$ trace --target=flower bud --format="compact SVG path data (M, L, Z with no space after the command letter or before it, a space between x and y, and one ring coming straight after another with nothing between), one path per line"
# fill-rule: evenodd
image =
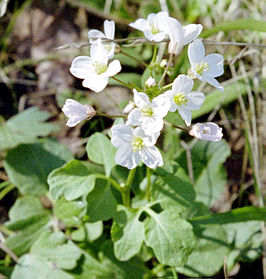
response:
M156 85L156 83L155 79L150 76L146 81L145 84L147 87L152 87Z
M201 140L209 141L213 141L215 142L220 141L223 135L222 132L222 128L220 128L217 124L210 122L206 122L208 123L198 123L192 126L192 128L189 132L190 135Z
M135 105L136 104L132 101L129 101L129 102L122 111L122 113L128 114L129 113L134 109Z

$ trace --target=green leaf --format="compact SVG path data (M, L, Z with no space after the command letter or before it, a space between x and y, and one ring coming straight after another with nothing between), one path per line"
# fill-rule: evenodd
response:
M204 31L201 33L200 37L205 38L206 38L220 31L225 31L225 32L233 30L246 30L253 31L266 32L266 22L264 21L257 20L250 18L242 18L230 21L226 21L222 23L217 25L214 27Z
M28 194L40 196L46 193L48 188L47 179L48 175L52 170L61 166L73 157L67 148L53 140L45 139L38 142L39 143L29 144L22 144L15 148L8 151L4 166L10 180L19 190L23 194Z
M173 210L177 210L179 212L185 211L190 208L195 200L195 191L193 187L189 181L189 179L185 171L175 163L173 168L175 168L173 172L167 172L167 170L162 169L158 169L160 176L157 182L152 188L152 194L154 200L160 200L160 203L164 209L165 208L173 207Z
M202 216L192 218L189 220L193 225L220 224L225 224L241 222L252 221L256 220L261 221L266 221L266 208L254 207L249 206L251 207L245 207L234 209L230 211L224 213L220 213Z
M32 244L48 225L51 218L48 211L43 208L41 203L36 197L30 196L26 196L17 199L15 203L9 212L10 221L6 222L5 225L11 230L15 230L16 232L8 237L5 242L5 245L9 247L15 254L19 255L23 254L29 250Z
M134 59L127 56L121 53L118 53L112 58L117 59L121 62L122 65L129 66L135 68L137 67L139 63ZM133 48L128 48L122 47L123 52L127 53L132 56L135 57L140 57L140 53L138 52Z
M101 248L101 253L100 251L99 257L101 261L103 266L108 270L112 271L112 276L108 277L110 278L121 279L135 279L144 278L144 275L147 271L143 263L140 259L136 258L134 258L128 261L124 262L119 261L115 258L113 244L111 241L106 241L106 242Z
M49 123L44 123L51 115L47 112L41 111L36 107L32 107L16 115L11 118L5 123L0 123L0 149L9 149L14 147L22 143L31 143L36 141L39 136L48 136L51 132L60 130L59 128L53 124Z
M68 227L72 227L81 225L81 215L82 211L83 213L86 206L86 203L81 201L68 201L64 198L63 197L57 201L54 208L54 213L56 217L60 220Z
M96 180L96 185L94 189L87 197L87 215L89 216L89 220L90 222L94 222L100 220L104 221L108 220L114 216L116 212L116 208L117 204L116 200L113 195L110 186L106 181L99 179Z
M196 201L202 202L210 207L220 196L227 182L226 176L226 172L222 164L230 154L230 148L226 142L223 140L219 142L215 142L198 141L193 148L191 152L192 163L193 167L194 183L194 188L197 194ZM187 166L186 152L184 151L177 160L188 173Z
M208 94L205 101L199 110L196 110L192 111L192 119L194 119L211 112L211 111L219 105L224 105L228 104L232 102L238 98L238 95L243 95L247 93L246 87L246 83L242 80L239 81L225 87L223 92L218 91L220 90L215 90Z
M88 155L89 159L96 163L101 164L103 164L105 169L106 175L109 176L111 171L112 167L116 165L115 161L114 163L114 158L116 153L116 149L115 148L107 137L101 133L97 132L90 137L87 143L86 148Z
M191 277L213 276L220 270L223 265L224 261L224 256L228 255L230 249L229 245L227 241L227 235L225 230L219 225L210 226L196 233L197 238L196 245L193 250L191 254L190 254L186 263L183 267L177 267L176 270L181 273Z
M56 200L63 195L68 201L73 200L78 198L82 196L82 195L86 195L93 190L95 183L95 177L90 169L87 168L86 164L80 161L76 160L71 160L63 166L59 168L54 170L49 174L48 179L48 183L50 187L50 192L52 199Z
M114 218L114 221L112 226L111 233L112 239L114 243L114 251L116 258L122 261L126 261L133 257L140 251L144 238L144 227L143 223L139 221L139 216L141 212L139 210L127 208L123 206L119 206L118 211Z
M183 266L187 262L189 254L191 253L195 245L195 241L192 226L185 220L180 218L176 212L168 210L165 210L159 214L157 214L150 209L145 211L152 217L144 220L145 230L145 241L146 245L152 248L154 252L156 257L161 264L172 266Z
M103 225L102 221L96 221L98 222L91 223L87 223L82 226L77 230L73 231L70 238L76 241L87 241L92 242L97 239L102 235L103 231Z
M115 76L116 78L127 84L132 85L132 84L137 86L137 87L141 88L141 75L134 73L120 73ZM113 79L110 79L109 81L109 85L121 86L121 83Z
M73 279L73 276L72 276L61 270L51 262L39 255L30 254L26 254L20 258L12 274L11 279L41 279L45 278L54 279Z
M60 268L69 270L74 268L78 259L80 258L81 254L80 250L70 241L66 242L66 238L62 232L58 232L52 233L47 231L42 233L33 245L30 251L32 254L39 255L48 260Z

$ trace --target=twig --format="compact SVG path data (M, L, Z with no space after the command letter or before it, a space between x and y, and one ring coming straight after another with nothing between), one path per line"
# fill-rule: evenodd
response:
M194 179L193 166L192 161L191 150L196 142L198 141L196 140L192 140L190 144L188 145L186 142L182 141L180 143L181 145L186 151L187 164L188 168L189 177L191 184L194 184Z
M5 253L9 255L11 259L13 259L16 263L18 262L18 258L17 256L13 251L0 241L0 249L4 251Z
M163 75L162 75L160 80L158 84L159 88L164 79L170 66L172 62L173 58L174 55L171 53L169 59L168 63L164 71Z

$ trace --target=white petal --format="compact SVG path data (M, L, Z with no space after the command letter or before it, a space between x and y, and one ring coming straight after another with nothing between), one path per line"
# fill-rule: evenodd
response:
M76 101L72 99L67 99L62 109L62 110L67 117L70 117L75 115L79 115L86 116L88 117L87 110L86 106L83 105Z
M114 39L115 31L115 23L116 22L112 21L105 20L104 23L104 30L106 37L106 38L114 40L112 39Z
M122 146L121 148L119 148L114 159L116 163L129 169L131 169L135 168L140 160L140 156L138 152L134 152L132 146L128 146L130 145L126 146Z
M186 105L186 109L187 108L190 110L196 110L200 108L204 102L205 100L205 95L201 92L193 91L187 95L188 99L188 101Z
M184 45L185 45L191 42L197 38L201 32L203 28L201 24L190 24L188 25L183 27L184 37Z
M205 51L204 46L201 40L202 39L196 39L195 41L189 44L188 49L188 55L191 66L192 65L199 63L203 61L204 61Z
M145 117L142 122L141 124L141 128L144 130L147 135L151 135L162 130L163 126L163 122L164 123L162 118L149 117Z
M210 141L214 141L215 142L220 141L223 135L222 132L222 128L220 128L217 124L210 122L206 122L208 123L198 123L192 126L192 128L189 132L190 135L202 140Z
M156 142L160 134L159 132L153 133L152 135L148 135L147 136L146 131L145 131L139 127L137 127L136 129L135 127L134 133L133 131L134 137L138 137L142 138L143 141L146 147L148 147L153 146Z
M108 77L103 75L91 75L91 76L86 78L83 82L82 85L87 88L91 89L92 91L99 92L101 91L107 86L108 82Z
M88 34L89 42L91 43L95 42L98 38L105 38L105 36L101 31L94 29L93 29L89 31Z
M139 19L137 19L134 23L130 23L129 26L130 26L141 31L146 30L147 28L147 21L145 19L141 18Z
M188 94L192 90L194 83L192 79L187 76L183 74L181 74L175 79L173 83L172 89L174 93L174 94L183 92L181 93Z
M182 107L178 106L178 111L180 115L185 122L187 126L190 126L191 122L191 112L190 110L185 108L186 107Z
M87 118L87 116L85 117L81 117L77 115L70 117L66 124L67 126L72 127L76 126L78 123Z
M127 122L125 123L128 125L136 126L141 125L141 122L139 121L141 117L141 113L140 109L136 108L134 109L129 113Z
M73 59L72 64L70 70L71 74L78 78L83 79L85 79L91 73L92 69L92 62L90 57L86 56L79 56Z
M142 108L150 104L149 98L146 93L140 92L136 91L138 90L133 90L134 94L134 101L137 107Z
M175 54L175 55L179 54L182 49L184 45L184 35L183 31L182 26L176 19L170 17L169 16L167 20L168 26L168 30L167 32L169 36L170 40L170 42L168 48L169 53Z
M203 76L213 77L217 77L223 74L224 72L223 64L224 60L222 55L218 54L210 54L206 56L204 60L207 64L208 62L209 70L204 72Z
M203 77L206 82L215 87L220 91L223 92L224 90L224 89L216 79L211 77L204 77L206 76Z
M163 159L161 154L158 149L154 146L150 147L144 148L140 151L141 158L144 164L148 166L149 168L154 169L158 166L162 166L163 164Z
M119 72L121 71L121 65L119 60L115 60L110 63L106 72L106 75L110 77L110 76L114 76L115 75Z
M152 100L152 106L154 106L154 108L153 110L156 115L162 117L166 116L166 115L168 112L171 105L171 100L169 94L164 93L156 97Z
M124 124L118 124L114 126L111 129L112 134L111 143L117 148L121 147L121 146L130 144L132 142L133 134L133 130L131 127Z
M108 61L107 51L105 49L103 44L102 43L101 39L99 39L91 46L90 53L91 57L93 61L96 61L102 64L103 64L107 65Z

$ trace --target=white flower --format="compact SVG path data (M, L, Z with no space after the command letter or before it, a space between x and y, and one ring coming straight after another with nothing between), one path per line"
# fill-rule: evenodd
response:
M220 141L223 135L222 132L222 128L220 128L217 124L210 122L206 122L208 123L198 123L192 126L192 128L189 132L190 135L195 137L201 140L209 141L213 141L215 142Z
M98 30L94 29L93 29L88 32L89 42L93 44L97 39L102 38L106 38L112 40L114 39L115 31L115 22L113 21L104 20L104 33ZM114 55L115 47L115 43L112 42L108 43L104 42L104 48L107 52L107 56L110 58Z
M129 102L122 111L122 113L126 113L127 114L131 112L135 107L135 103L133 101L129 101Z
M201 40L197 38L193 43L189 44L188 51L188 55L191 66L190 77L197 78L202 81L210 84L218 89L218 90L223 91L224 89L215 78L223 74L224 73L223 64L224 60L222 55L218 54L210 54L205 57L205 51L204 46Z
M146 165L150 168L154 169L158 166L163 166L163 161L162 156L159 151L154 145L160 133L155 134L151 136L146 135L143 130L138 127L134 129L131 127L124 124L118 124L111 128L112 133L112 137L111 142L118 150L115 157L115 161L116 163L129 169L135 168L138 164L141 159L145 165Z
M169 99L167 95L163 94L156 97L150 103L149 97L145 93L139 92L134 89L134 101L136 108L131 111L128 116L128 119L126 123L128 125L136 126L140 126L145 132L148 135L158 132L163 128L163 118L167 113L169 109L170 105Z
M150 76L146 81L145 84L147 87L152 87L156 85L156 83L155 79Z
M175 55L179 54L185 45L191 42L197 38L201 32L203 28L201 24L190 24L186 26L182 26L179 21L171 17L168 17L167 24L167 32L169 36L170 41L168 47L169 54L170 53Z
M106 87L108 83L109 77L113 76L121 71L121 65L119 60L113 60L108 66L108 57L100 40L99 38L96 43L92 45L90 53L91 53L91 57L85 56L79 56L74 59L71 66L70 71L76 78L84 79L82 85L96 92L100 92Z
M67 99L62 109L63 112L69 119L66 124L66 125L70 127L74 127L76 125L80 122L86 119L91 119L96 113L92 106L88 105L83 105L76 101L72 99Z
M166 28L166 22L168 17L168 13L166 12L160 12L156 14L153 13L149 14L147 20L146 20L142 18L138 19L133 23L131 23L128 25L143 32L146 38L151 41L159 42L167 38L168 36Z
M173 83L172 90L170 90L165 93L169 96L171 104L169 111L173 112L177 110L185 122L189 126L191 123L191 111L199 109L203 103L205 99L205 95L201 92L196 91L192 91L194 83L192 79L187 76L182 74L175 79Z

